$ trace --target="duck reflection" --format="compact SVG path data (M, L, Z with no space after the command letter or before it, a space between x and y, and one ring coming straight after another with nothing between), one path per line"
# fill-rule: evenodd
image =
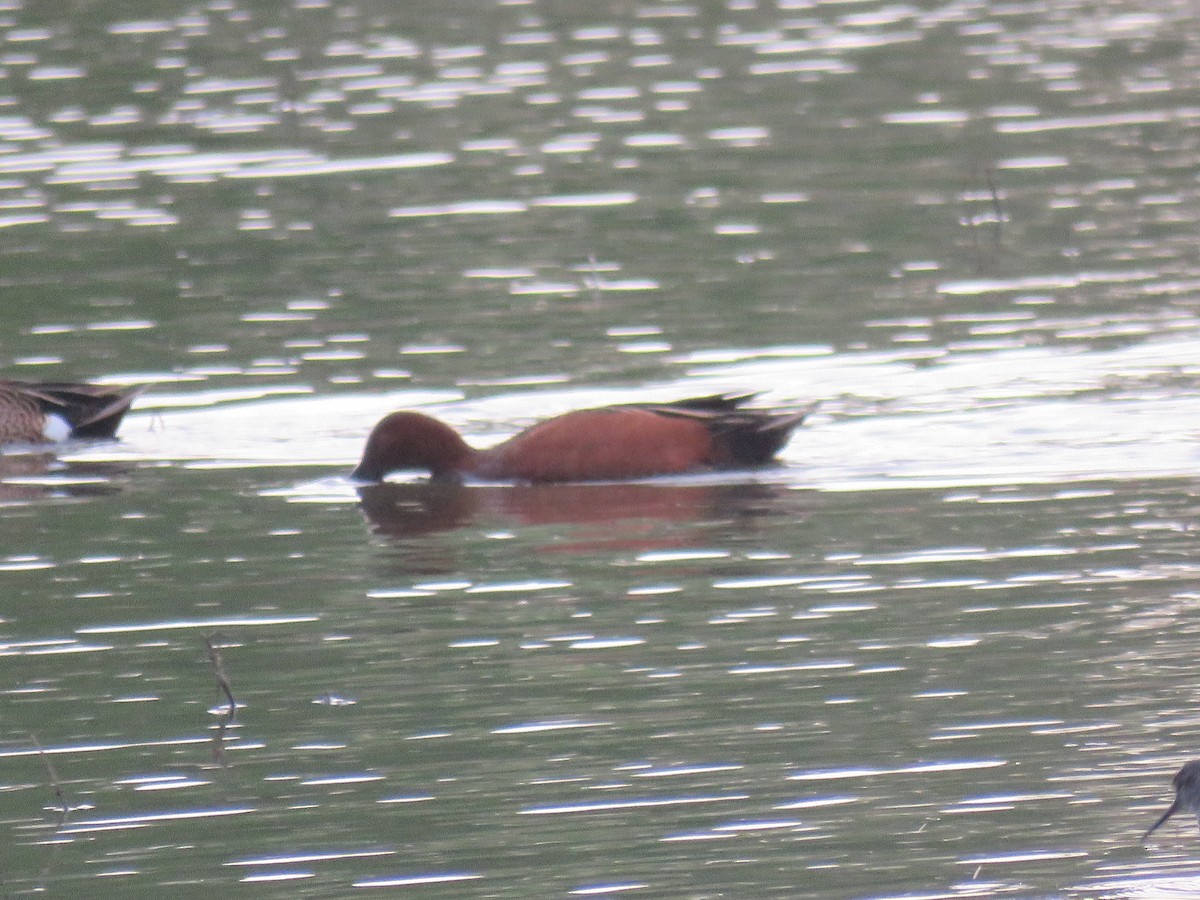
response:
M121 489L114 479L126 475L131 466L122 463L98 462L79 463L63 461L51 453L23 453L19 454L0 454L0 503L9 504L32 502L65 497L80 498L112 494Z
M586 535L588 545L645 549L686 544L689 531L663 528L670 524L716 524L765 514L778 504L770 502L788 489L784 486L758 483L690 484L611 483L595 484L530 484L503 486L466 485L460 482L435 480L421 483L384 483L360 487L360 506L374 533L395 537L410 537L461 528L481 519L509 520L524 526L571 525L571 535L581 539ZM555 549L570 550L574 544L557 543Z
M457 529L470 523L474 518L479 505L479 499L470 488L452 481L432 480L426 483L379 483L359 487L360 508L375 533L397 537L416 536Z

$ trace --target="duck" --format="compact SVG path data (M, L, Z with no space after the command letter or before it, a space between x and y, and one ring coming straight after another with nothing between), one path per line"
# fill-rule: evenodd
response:
M1200 822L1200 760L1193 760L1184 764L1173 778L1172 785L1175 795L1174 801L1156 822L1143 834L1142 841L1144 841L1173 815L1178 812L1190 812L1196 815Z
M43 382L0 379L0 445L60 443L71 439L112 439L134 400L142 391L142 387L115 386L62 382Z
M576 410L539 422L492 448L474 449L450 426L421 412L397 410L375 424L352 478L364 482L378 482L394 471L415 470L427 472L433 479L460 479L464 476L528 483L620 481L647 477L759 466L769 463L816 405L789 412L745 407L755 393L713 395L662 403L635 403Z

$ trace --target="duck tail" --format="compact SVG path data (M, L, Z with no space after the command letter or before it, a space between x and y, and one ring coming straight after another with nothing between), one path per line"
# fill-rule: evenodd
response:
M786 444L792 433L817 407L819 403L813 403L798 411L782 413L744 410L741 415L729 419L727 423L722 423L717 427L724 437L732 457L738 464L760 465L768 463Z
M113 438L117 429L133 402L144 390L144 386L131 387L60 383L39 383L27 385L26 393L37 399L44 412L59 415L71 426L71 437L89 439Z

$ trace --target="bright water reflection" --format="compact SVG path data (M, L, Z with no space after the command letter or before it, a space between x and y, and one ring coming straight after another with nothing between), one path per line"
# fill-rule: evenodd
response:
M411 535L372 547L345 505L291 504L275 544L246 541L245 525L266 520L219 516L197 528L193 496L158 501L159 520L133 532L177 531L176 560L73 558L55 532L25 537L43 552L9 557L7 578L19 597L54 573L53 615L19 608L6 627L27 637L6 643L1 654L9 676L5 788L24 817L9 821L27 877L40 883L101 873L155 885L175 878L308 879L323 893L358 884L476 880L486 894L521 895L533 870L546 893L633 882L667 894L802 884L820 895L872 894L878 876L873 847L901 845L908 862L889 877L913 891L934 881L984 893L1005 885L1046 886L1129 867L1129 848L1159 802L1175 746L1194 724L1187 687L1153 674L1192 669L1188 626L1165 639L1164 623L1184 623L1197 574L1182 523L1198 503L1180 482L1143 483L1136 502L1109 486L869 494L752 491L758 514L680 516L671 547L630 544L630 519L584 521L590 540L496 510L453 531ZM240 707L218 766L204 724L223 712L197 634L221 633L224 659ZM95 502L61 508L71 528L105 515ZM189 474L201 497L224 490L224 476ZM291 574L284 594L262 585L285 558ZM48 875L31 874L47 841L59 847ZM76 861L71 848L84 836L103 843ZM943 528L953 543L918 540ZM55 812L55 782L68 812Z
M64 459L0 455L0 791L6 892L73 896L280 895L783 897L1187 895L1196 878L1193 827L1176 820L1138 846L1196 738L1196 380L1196 25L1187 6L1164 4L635 3L629 6L452 0L435 5L221 2L89 6L66 18L48 7L0 3L5 112L0 118L0 232L4 237L6 375L153 383L115 445L72 449ZM823 404L772 468L747 475L546 488L402 482L360 492L344 478L372 421L401 404L435 411L482 445L565 408L721 391L759 391L767 405Z

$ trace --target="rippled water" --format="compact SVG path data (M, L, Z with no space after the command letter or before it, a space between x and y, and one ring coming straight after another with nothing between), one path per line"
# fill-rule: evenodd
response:
M1197 25L1187 5L1118 3L640 2L626 4L237 2L82 6L71 15L15 0L0 4L0 214L7 376L149 384L115 444L0 456L0 826L6 895L312 895L752 897L1192 896L1200 883L1195 826L1184 816L1138 843L1168 802L1171 774L1197 751L1197 442ZM398 406L427 408L485 445L539 418L582 405L753 390L765 406L821 405L769 470L618 485L442 486L406 479L359 493L346 477L374 420Z

